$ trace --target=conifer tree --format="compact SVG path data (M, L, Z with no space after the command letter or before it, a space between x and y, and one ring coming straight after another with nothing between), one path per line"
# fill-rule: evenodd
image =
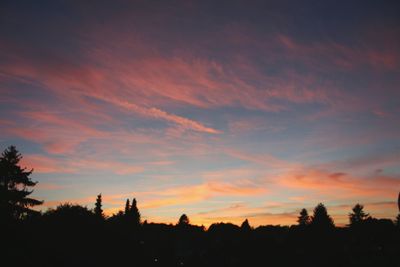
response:
M249 223L247 217L242 223L241 225L241 229L245 231L250 231L251 229L251 227Z
M128 216L130 212L130 202L128 198L126 201L124 213L127 217Z
M310 224L310 216L308 214L307 210L304 208L303 208L300 213L300 215L297 220L297 221L300 227L301 226L306 226Z
M137 207L137 202L135 198L133 198L132 203L130 210L130 214L131 218L134 223L134 224L139 225L141 222L141 215Z
M334 224L333 220L328 214L326 207L321 203L319 203L314 209L310 224L312 226L315 228L322 229L326 229L333 228Z
M33 191L28 189L28 188L36 186L37 182L33 182L29 176L32 174L33 170L28 170L19 166L19 163L22 158L22 156L17 150L15 146L10 146L1 154L0 159L0 215L3 219L2 220L6 221L14 219L20 219L27 215L32 214L37 212L29 208L38 205L40 205L44 202L28 197Z
M364 221L369 217L369 214L364 212L363 207L364 209L363 205L357 204L352 208L352 210L353 212L349 214L349 216L350 226L353 227L360 224Z
M95 206L94 212L95 214L98 218L102 218L103 220L104 216L102 206L102 197L101 192L97 197L96 201Z

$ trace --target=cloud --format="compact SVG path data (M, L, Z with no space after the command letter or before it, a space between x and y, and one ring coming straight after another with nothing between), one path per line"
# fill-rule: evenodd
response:
M145 116L154 118L158 119L162 119L171 122L173 122L181 126L185 129L193 130L206 133L215 134L221 133L221 131L211 128L207 127L200 123L183 117L168 113L164 111L154 107L150 108L146 108L124 101L112 100L112 103ZM101 99L106 100L107 99Z
M76 66L71 66L67 65L50 70L50 66L34 66L23 62L19 62L7 67L3 70L10 75L21 76L36 81L37 83L45 85L48 89L64 101L68 101L76 105L77 96L80 104L84 104L88 109L94 106L85 104L82 100L82 97L90 97L128 110L142 116L174 123L186 129L213 134L221 133L221 131L205 126L197 121L173 114L167 112L159 108L153 107L148 107L136 104L137 100L132 96L135 94L131 84L125 84L132 90L120 90L119 84L124 81L124 75L129 74L119 73L112 77L104 70L99 69L95 67L80 66L81 72L76 72ZM137 99L142 103L143 97ZM121 80L116 79L113 77L120 77ZM149 103L149 98L145 102ZM130 98L131 101L125 100Z
M333 41L304 41L302 43L287 35L278 34L276 38L286 50L289 54L288 56L304 64L317 66L323 70L327 70L330 68L329 64L333 64L338 68L348 70L355 70L367 66L375 70L395 70L399 68L398 64L400 55L390 44L389 42L386 43L382 42L380 47L366 46L361 43L356 47ZM385 37L392 36L395 33L390 33ZM368 32L364 35L370 35Z
M359 177L337 172L332 173L326 170L312 169L296 169L279 176L274 179L278 184L285 187L304 190L318 193L320 196L323 195L332 199L347 199L355 197L377 196L384 197L391 193L395 192L400 184L400 178L398 177L385 176Z
M46 191L61 190L67 187L59 184L53 183L39 183L35 186L35 190L42 191Z
M172 206L177 205L182 206L188 204L199 202L217 197L230 196L252 196L265 193L267 191L247 181L242 180L235 183L228 183L216 181L209 181L201 184L185 186L173 187L157 192L147 192L144 194L152 198L143 201L142 207L145 209L154 208L158 208L166 206Z
M224 151L227 155L246 161L255 163L261 165L271 167L275 169L283 169L292 168L296 166L300 165L296 163L292 163L285 160L280 159L272 155L268 154L260 154L248 153L241 151L233 149L225 149Z
M66 166L66 164L59 160L53 158L38 154L27 154L29 155L24 155L24 156L21 162L21 166L25 166L28 168L33 168L35 173L71 173L76 171L75 169L70 166Z
M110 172L119 175L126 175L144 172L145 167L132 164L109 160L101 160L93 158L57 158L36 154L26 154L21 162L21 166L33 167L35 173L41 174L52 173L64 173L62 174L83 173L92 170L100 170ZM155 165L160 164L157 162L153 163L149 161L146 165Z

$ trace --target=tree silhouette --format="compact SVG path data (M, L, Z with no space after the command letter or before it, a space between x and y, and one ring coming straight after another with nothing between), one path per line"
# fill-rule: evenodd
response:
M124 213L126 215L128 215L130 211L130 202L128 198L126 201Z
M33 191L28 190L29 187L34 187L38 182L33 182L29 176L33 173L33 169L29 171L25 168L21 168L18 164L22 158L22 156L17 150L15 146L10 146L1 154L0 161L0 213L4 220L20 219L27 215L32 214L37 212L29 208L38 205L40 205L44 202L28 197Z
M400 213L399 213L396 218L395 223L396 226L399 227L400 227Z
M315 228L322 229L326 229L333 228L334 224L333 220L328 214L326 207L321 203L319 203L314 209L310 224L312 226Z
M397 227L400 227L400 191L398 197L398 202L399 214L397 215L395 223Z
M310 224L310 216L308 214L307 210L304 208L303 208L300 213L300 215L297 220L297 221L300 227L301 226L306 226Z
M363 207L364 209L364 206L359 204L356 204L352 209L353 212L349 214L349 216L350 226L353 227L360 224L364 221L369 217L369 214L364 212Z
M107 222L115 223L119 223L126 220L126 217L123 211L121 210L118 211L118 212L111 215L107 220Z
M137 207L137 202L135 198L133 198L129 213L130 217L134 224L139 225L141 222L141 215Z
M93 224L96 219L95 214L86 207L76 204L64 203L59 205L54 209L50 209L44 213L44 218L49 221L62 224L66 226L70 226L75 225L73 226L79 227L85 224Z
M242 223L241 225L241 229L245 231L250 231L251 229L251 227L249 223L247 217Z
M177 225L183 226L185 225L189 225L190 223L190 221L187 215L186 214L182 214L181 217L180 217Z
M400 193L399 191L398 200L398 204L399 214L400 212Z
M103 219L104 217L102 206L102 196L100 193L97 197L94 210L95 215L99 218Z

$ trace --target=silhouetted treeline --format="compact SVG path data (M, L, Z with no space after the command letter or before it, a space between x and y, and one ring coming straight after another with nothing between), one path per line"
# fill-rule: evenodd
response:
M346 228L303 226L260 226L254 229L245 221L241 227L228 223L213 223L207 230L203 227L192 225L181 220L175 225L148 223L136 224L122 215L105 220L86 208L78 205L64 204L53 210L17 221L3 229L2 242L7 247L3 251L6 259L14 263L6 266L261 266L324 266L399 266L398 262L400 253L400 231L391 220L366 219L363 223Z
M126 201L125 208L108 218L103 214L101 193L94 200L94 209L68 203L41 213L28 208L42 202L28 198L32 190L27 190L36 184L29 179L31 172L17 166L21 156L14 147L9 147L0 158L0 204L1 254L0 266L166 266L330 266L379 266L396 267L400 266L400 234L399 215L396 221L385 219L375 219L365 212L362 204L356 204L349 214L349 225L345 227L336 227L326 207L321 203L316 206L310 215L306 209L300 210L297 225L290 226L261 226L254 228L246 218L240 226L229 223L214 223L206 229L202 226L191 225L189 216L184 214L178 219L176 225L142 222L136 199Z

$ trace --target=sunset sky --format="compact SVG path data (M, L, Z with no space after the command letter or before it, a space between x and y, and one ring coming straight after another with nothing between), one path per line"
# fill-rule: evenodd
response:
M0 150L14 144L24 157L21 165L34 169L33 180L39 181L32 196L45 201L42 211L66 201L93 207L97 194L102 193L105 212L110 215L123 208L126 199L136 197L143 219L155 222L176 223L181 213L186 213L192 223L208 225L213 222L231 222L239 224L247 217L252 226L271 224L294 225L301 207L310 211L320 202L325 204L338 226L348 223L347 215L357 202L365 205L365 211L378 218L393 218L398 214L397 201L400 183L400 1L95 1L41 1L0 1Z

